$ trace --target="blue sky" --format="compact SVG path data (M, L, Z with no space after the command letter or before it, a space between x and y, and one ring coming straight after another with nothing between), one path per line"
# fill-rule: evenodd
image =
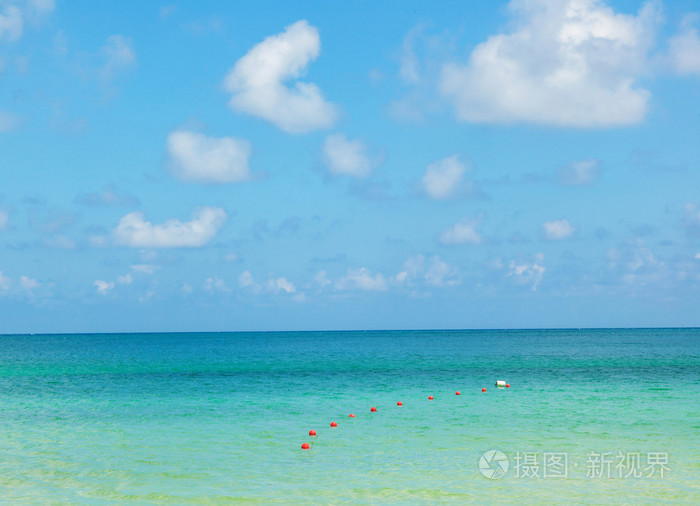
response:
M700 1L514 0L510 2L221 2L133 3L0 0L0 332L38 332L656 326L699 326L700 251Z

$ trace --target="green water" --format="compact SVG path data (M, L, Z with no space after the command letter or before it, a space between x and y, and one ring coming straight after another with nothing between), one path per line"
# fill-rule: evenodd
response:
M428 504L659 503L700 503L700 329L646 329L642 330L455 331L80 335L58 336L0 336L0 501L9 504L224 504L241 502L276 503ZM479 469L480 457L488 450L499 450L508 458L509 470L501 479L487 479ZM545 453L566 456L565 476L543 476ZM619 477L637 467L617 464L638 454L641 476ZM496 379L509 381L511 389L494 388ZM611 463L596 465L596 454Z

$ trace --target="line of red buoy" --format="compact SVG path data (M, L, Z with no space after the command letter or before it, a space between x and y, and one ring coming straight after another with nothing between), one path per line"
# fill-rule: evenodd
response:
M309 443L304 443L301 445L301 449L306 450L310 449ZM313 429L309 431L309 436L315 436L318 434ZM337 428L337 422L334 421L329 424L333 428ZM371 412L376 412L377 408L373 406L370 409ZM355 418L355 414L351 413L347 416L350 418ZM427 399L431 401L435 398L431 395L429 395ZM402 401L398 401L396 406L401 406L403 405ZM488 390L485 387L480 390L484 393ZM456 390L455 395L460 396L461 392ZM510 388L510 384L505 384L506 388Z

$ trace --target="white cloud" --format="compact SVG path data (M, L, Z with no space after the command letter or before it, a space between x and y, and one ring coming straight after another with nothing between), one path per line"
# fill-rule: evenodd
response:
M282 277L277 279L270 279L268 282L268 286L271 291L279 292L282 291L288 293L296 293L296 288L293 283L289 282L286 278Z
M680 33L669 40L669 57L671 64L676 72L681 75L692 74L696 74L700 75L700 37L697 29L694 25L698 19L698 14L687 15L683 21Z
M404 270L398 273L394 279L400 284L407 283L411 283L416 280L422 280L426 285L440 287L438 286L456 285L461 282L458 270L440 259L436 254L427 263L422 255L416 255L408 258L404 264Z
M363 178L369 175L372 168L372 162L367 154L365 145L359 140L349 141L344 134L338 133L327 137L324 143L324 159L326 164L329 168L331 173L339 175L346 175Z
M136 56L131 38L116 34L108 37L105 44L100 51L101 56L104 62L99 73L100 79L105 83L112 81L117 75L128 69L136 64Z
M349 269L346 275L337 281L335 287L338 290L342 290L357 289L367 291L383 291L387 289L388 285L383 275L379 273L372 277L371 271L364 267L359 269Z
M481 235L476 231L476 227L480 225L481 218L475 220L466 218L442 232L440 238L440 242L447 245L470 244L480 244L483 240Z
M589 184L594 181L598 174L599 161L595 159L588 159L574 162L561 169L558 174L558 179L561 184L568 185L584 185Z
M217 277L208 277L205 281L204 289L208 291L216 291L224 293L228 293L232 290L226 286L225 281Z
M248 162L251 152L251 145L249 141L226 137L221 138L209 137L195 132L179 130L171 133L167 140L167 150L169 158L169 168L174 176L184 180L205 183L229 183L249 180L250 174Z
M665 263L656 257L650 249L644 246L643 241L638 240L629 242L620 248L611 248L607 253L610 271L615 273L625 285L636 287L645 286L669 280L673 276L682 276L681 271L677 271L670 275Z
M126 273L128 274L122 276L118 276L116 282L119 284L129 285L133 282L133 278L130 273Z
M415 83L419 82L421 78L420 73L420 66L418 58L414 49L414 40L422 36L424 25L418 25L409 32L404 39L402 46L402 50L400 58L400 66L399 75L406 83Z
M115 284L112 282L107 282L103 280L95 280L93 284L96 288L98 294L105 295L111 290L114 288Z
M0 2L0 7L4 7L0 12L0 42L4 41L15 42L21 38L25 23L25 19L38 22L44 17L51 13L55 7L54 0L29 0L27 1L6 1Z
M249 270L244 270L239 276L238 280L239 286L243 288L251 286L253 286L255 282L253 277Z
M331 284L332 284L332 282L328 277L326 271L322 270L324 271L320 271L314 276L314 280L321 288L322 289Z
M20 120L14 115L0 111L0 133L6 133L11 131L17 128L20 124Z
M700 260L700 253L698 253L693 257L696 259ZM1 276L1 271L0 274Z
M650 92L635 85L636 78L644 72L656 25L662 19L655 2L646 3L636 16L616 13L600 0L513 0L509 5L515 27L513 31L491 36L473 50L466 65L448 64L443 69L440 88L443 94L454 102L459 120L481 123L509 123L522 122L571 127L607 127L640 123L647 112Z
M129 267L135 272L151 275L155 273L156 271L160 269L160 265L148 264L136 264Z
M533 291L536 291L546 269L542 264L544 257L542 254L537 254L532 262L518 263L514 261L510 261L508 276L512 276L518 284L530 284Z
M39 287L40 283L35 279L33 279L23 275L23 276L20 277L20 286L24 289L28 291L32 291L31 290Z
M225 89L233 94L229 104L235 110L247 113L268 120L283 130L290 133L303 133L322 128L328 128L334 124L338 115L334 105L325 101L321 91L316 84L296 81L293 87L285 86L284 81L300 77L310 62L316 59L320 53L320 37L316 28L301 20L287 27L283 33L268 37L243 56L228 73L225 79Z
M435 162L427 166L426 171L422 179L422 183L424 190L431 198L438 199L445 199L454 195L459 184L462 180L466 169L465 165L459 161L458 156L454 155Z
M21 38L23 30L23 18L21 10L17 6L9 4L11 5L5 5L3 10L0 13L0 41L7 40L5 41L15 42Z
M427 270L424 276L426 283L431 286L436 286L455 285L460 283L459 276L457 270L441 260L438 256L434 256L431 260Z
M239 275L238 282L239 287L243 288L247 288L251 290L256 294L261 291L261 287L255 280L252 274L247 269Z
M7 225L9 221L9 215L7 212L0 210L0 230L4 229Z
M199 247L209 242L215 235L227 218L224 209L212 207L203 207L193 213L193 219L187 223L174 219L169 220L162 224L155 225L145 220L143 212L133 212L122 217L117 227L112 233L113 241L119 245L138 248L165 248L188 247Z
M0 290L7 291L9 290L11 283L12 282L10 278L3 275L2 271L0 271Z
M559 240L571 237L575 229L568 220L564 219L556 220L545 222L543 223L544 237L550 240Z

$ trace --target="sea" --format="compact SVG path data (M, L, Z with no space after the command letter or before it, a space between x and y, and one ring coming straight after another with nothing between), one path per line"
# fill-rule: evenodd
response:
M69 335L0 335L0 504L13 504L471 504L700 504L700 328L658 329L476 330L89 334Z

